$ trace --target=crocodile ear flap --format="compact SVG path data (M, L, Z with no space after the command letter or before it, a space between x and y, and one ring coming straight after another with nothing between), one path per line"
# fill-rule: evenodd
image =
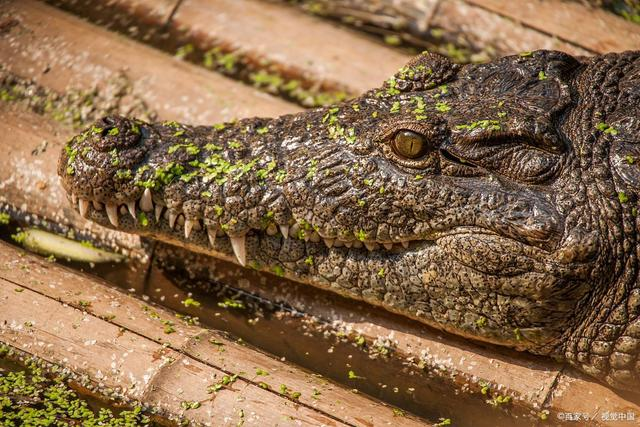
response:
M403 92L418 91L430 89L452 80L456 75L461 66L452 62L447 58L438 54L424 52L413 58L392 77L386 81L383 87L387 94L394 95Z

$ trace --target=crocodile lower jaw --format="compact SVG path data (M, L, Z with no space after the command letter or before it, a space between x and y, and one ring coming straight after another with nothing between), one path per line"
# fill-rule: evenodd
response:
M139 224L142 219L151 222L155 228L166 226L178 235L182 228L185 240L189 240L194 231L206 232L211 251L216 251L216 239L220 237L228 237L235 256L239 264L246 266L246 252L245 243L246 235L250 230L240 235L229 235L217 224L209 224L201 218L186 219L184 213L174 214L162 204L154 203L149 189L145 189L142 196L138 200L117 204L103 203L99 201L83 199L72 193L70 197L73 205L83 217L87 219L90 209L105 213L111 226L117 229L122 229L121 219L125 216L130 216L135 224ZM324 242L327 248L340 247L360 249L365 248L369 251L379 251L383 250L392 253L409 250L412 243L425 243L425 239L411 239L392 241L379 241L361 240L354 238L339 239L321 236L317 231L311 230L305 231L300 229L300 225L296 223L284 224L276 224L272 222L263 229L252 230L270 236L274 236L280 233L285 239L296 238L309 242L316 243ZM145 232L140 225L135 231ZM134 231L124 229L122 231ZM175 241L175 237L169 240ZM154 228L149 229L152 233Z

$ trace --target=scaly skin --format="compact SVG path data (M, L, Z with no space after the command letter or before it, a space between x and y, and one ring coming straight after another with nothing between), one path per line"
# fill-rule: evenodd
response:
M160 239L220 258L234 259L233 243L239 262L375 304L453 333L567 361L619 389L638 390L640 382L640 287L638 279L637 191L640 174L640 52L614 54L579 60L558 52L540 51L500 59L488 64L459 67L436 55L419 55L380 88L338 106L270 119L254 118L216 126L187 126L174 123L151 124L120 117L107 117L69 142L58 163L63 185L85 217L104 225ZM416 157L399 147L408 129L423 149ZM124 206L137 210L135 219Z

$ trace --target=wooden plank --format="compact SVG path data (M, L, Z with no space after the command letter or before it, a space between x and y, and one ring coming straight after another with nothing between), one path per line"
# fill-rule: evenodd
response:
M571 43L561 39L555 34L523 25L510 18L478 6L471 2L458 0L301 0L302 7L320 15L340 20L347 24L363 30L404 41L410 45L442 53L461 61L483 61L490 57L517 53L523 51L545 48L562 50L572 54L584 55L592 52L578 43ZM519 3L505 1L511 5Z
M137 335L127 331L120 331L118 327L74 308L59 303L10 281L0 278L0 298L3 308L0 314L0 341L52 363L61 364L79 375L87 375L103 383L105 389L110 388L122 393L126 399L136 400L141 398L146 390L149 379L159 373L167 357L177 359L178 353L151 341L142 339ZM2 269L9 268L3 262Z
M515 1L493 0L465 0L468 4L473 4L545 33L559 38L596 53L616 52L628 50L637 50L640 46L640 26L599 8L587 8L578 2L551 0L523 0Z
M74 0L83 7L91 6L92 11L86 11L98 15L102 15L102 21L98 20L97 24L109 27L114 19L120 21L120 25L139 23L144 25L159 26L166 24L169 20L174 11L180 4L183 0L110 0L92 4L82 3L87 0ZM132 16L140 17L144 20L134 21L129 18ZM111 15L116 11L116 16ZM139 28L134 31L140 31ZM56 3L52 0L51 3Z
M203 69L168 56L153 49L87 23L44 4L30 0L19 1L13 0L2 4L8 20L18 23L0 35L0 57L8 70L23 77L33 79L40 84L61 93L73 88L89 89L123 73L130 79L134 93L157 111L160 119L204 124L256 115L274 116L297 111L295 106Z
M214 425L236 424L238 420L238 407L247 409L243 418L246 425L303 425L314 426L320 423L330 426L346 425L312 409L294 404L241 379L239 388L224 388L213 397L207 393L207 386L221 379L227 373L176 352L135 333L121 330L118 326L0 278L0 300L5 308L0 315L0 340L45 361L67 367L77 374L88 376L101 391L114 390L129 400L136 400L160 409L171 417L187 416L190 421L210 425L215 420ZM195 410L184 409L183 402L200 402L200 407ZM195 366L198 381L194 380L194 370Z
M592 380L577 372L561 374L550 398L550 406L564 409L553 414L551 419L567 422L572 422L576 425L627 427L633 425L637 425L640 420L640 405L636 396L625 393L617 393L605 386Z
M551 33L544 33L529 27L525 27L510 19L477 6L467 1L457 0L449 0L441 2L430 23L431 27L445 29L448 34L448 38L458 35L467 39L473 45L479 47L489 47L501 55L513 54L521 52L542 49L550 49L563 51L573 55L590 55L590 51L575 44L560 40ZM507 1L502 3L515 3Z
M0 293L0 300L15 293L14 289L27 289L37 295L38 304L53 308L46 311L52 316L58 312L57 304L64 306L66 311L83 308L85 317L96 323L82 323L82 330L74 330L70 339L66 329L59 328L57 339L108 342L109 338L96 338L94 330L107 335L111 329L126 331L130 335L135 334L153 356L159 348L167 350L166 358L175 360L162 372L150 379L144 390L135 389L135 397L146 403L159 405L174 414L182 401L201 401L201 408L187 411L189 418L204 420L214 414L221 419L224 414L237 422L239 409L244 409L246 416L256 412L256 420L268 425L274 425L281 421L281 415L293 416L291 412L299 413L294 419L309 422L307 415L319 423L365 425L374 422L378 425L418 426L423 424L412 417L395 418L391 408L325 380L320 381L309 373L235 342L222 333L178 320L173 312L162 307L152 306L86 275L45 261L37 256L22 253L0 241ZM0 319L18 319L7 323L18 326L30 320L35 325L54 324L58 321L29 318L31 304L21 304L9 312L0 312ZM222 380L223 375L238 374L238 383L230 388L240 394L229 394L224 397L207 393L207 387ZM297 400L278 395L279 384L287 384L292 390L302 393ZM148 360L134 361L135 356L129 356L126 360L144 367ZM261 381L273 384L269 392L258 385ZM355 408L367 408L367 415L359 414ZM256 375L257 368L266 371L268 376ZM45 297L57 303L39 302ZM166 325L171 325L172 333L166 333ZM55 351L61 343L51 342ZM221 406L229 409L225 412L218 411ZM75 317L70 315L67 325L71 323ZM78 309L72 313L82 314ZM61 355L56 360L69 356ZM30 348L20 348L32 352ZM4 339L0 331L0 340Z
M183 31L185 39L190 41L206 50L216 45L226 46L253 59L256 63L263 62L275 64L287 74L297 76L330 87L346 87L349 92L357 94L378 86L393 74L411 58L407 55L390 49L354 32L348 31L284 5L254 0L185 0L178 9L170 24L172 28Z

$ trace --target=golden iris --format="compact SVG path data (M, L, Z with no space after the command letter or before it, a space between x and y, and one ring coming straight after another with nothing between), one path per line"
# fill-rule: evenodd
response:
M408 130L401 130L395 134L392 143L392 147L395 153L400 156L409 159L416 159L422 157L427 153L429 146L424 136L418 133Z

